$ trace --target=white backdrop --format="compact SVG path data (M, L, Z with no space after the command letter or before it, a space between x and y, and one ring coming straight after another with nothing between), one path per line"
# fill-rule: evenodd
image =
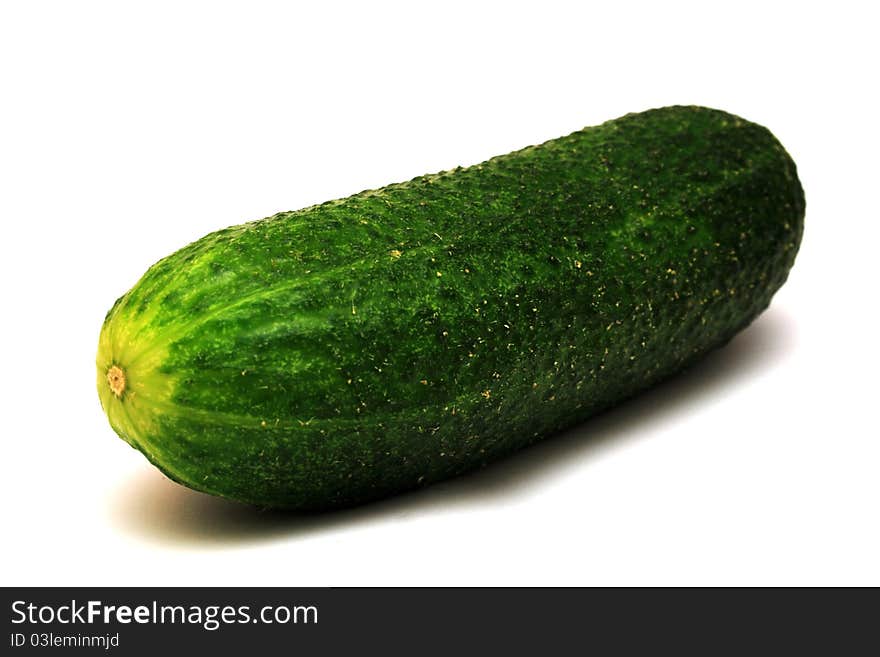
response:
M876 409L878 360L876 266L878 248L876 23L868 14L870 3L555 3L442 3L8 2L0 10L0 216L2 223L2 538L2 585L94 584L109 585L880 584L880 445ZM214 229L504 153L633 111L690 102L724 109L770 127L796 160L808 203L804 244L788 282L758 322L696 369L616 410L481 473L364 508L308 517L261 512L189 491L168 481L114 434L103 416L93 384L98 329L109 306L157 259Z

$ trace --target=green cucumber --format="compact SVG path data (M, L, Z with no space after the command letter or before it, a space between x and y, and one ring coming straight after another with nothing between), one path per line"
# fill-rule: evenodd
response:
M697 107L670 107L630 115L473 166L426 176L212 233L156 263L108 312L101 331L97 361L98 392L112 428L173 480L200 491L268 507L318 509L357 504L459 475L564 429L672 375L728 340L764 310L789 273L801 240L805 202L793 161L767 129L721 111Z

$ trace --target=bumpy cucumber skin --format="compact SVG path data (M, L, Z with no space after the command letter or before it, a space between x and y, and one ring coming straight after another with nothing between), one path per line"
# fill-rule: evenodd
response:
M671 107L630 115L473 166L437 174L212 233L157 263L107 314L98 355L98 390L114 429L174 480L198 490L268 507L321 509L361 503L458 475L568 427L672 375L728 340L766 308L793 264L802 233L805 201L793 161L767 129L729 114L701 107ZM106 371L114 363L129 374L129 387L120 399L107 393Z

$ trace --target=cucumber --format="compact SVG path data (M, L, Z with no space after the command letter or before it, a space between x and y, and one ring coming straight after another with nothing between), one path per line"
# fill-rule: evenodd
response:
M113 430L170 478L193 489L266 507L320 509L357 504L462 474L564 429L674 374L728 340L764 310L790 270L801 240L805 202L793 161L767 129L721 111L698 107L668 107L627 116L466 168L435 174L214 232L156 263L109 311L101 329L97 359L97 391Z

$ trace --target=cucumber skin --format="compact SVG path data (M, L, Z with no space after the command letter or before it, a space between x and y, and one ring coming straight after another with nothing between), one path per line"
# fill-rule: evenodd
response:
M97 360L99 397L115 431L175 481L198 490L267 507L318 510L361 503L452 477L490 462L578 422L674 374L728 340L764 310L792 267L802 234L805 201L793 161L767 129L721 111L681 105L633 114L464 169L460 168L212 233L155 264L109 311L102 329ZM120 399L109 393L106 376L113 363L125 370L130 385Z

